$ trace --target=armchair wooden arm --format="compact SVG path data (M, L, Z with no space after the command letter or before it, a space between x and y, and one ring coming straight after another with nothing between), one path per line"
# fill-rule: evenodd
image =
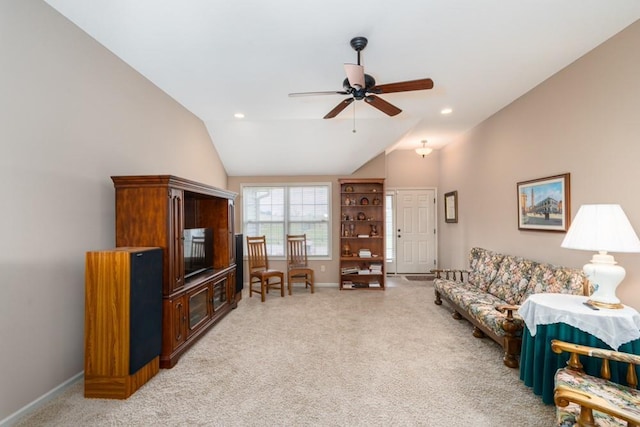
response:
M590 376L585 374L580 374L584 378L581 382L582 386L578 388L563 384L556 384L554 395L554 400L557 406L565 407L572 402L580 406L580 414L577 421L580 426L595 426L593 411L595 410L625 421L629 427L640 427L640 412L637 408L640 403L640 393L637 393L638 380L635 367L640 365L640 356L621 352L573 344L553 339L551 345L553 352L559 354L564 351L570 353L570 358L565 369L571 370L575 372L582 372L582 365L578 355L601 358L602 360L601 376L605 381L594 386L593 391L598 390L597 394L589 390L588 383ZM635 407L637 410L630 410L630 406L624 406L625 399L617 399L621 387L609 382L611 375L609 361L611 360L628 364L626 380L629 385L631 396L627 396L626 401L631 400L631 408ZM606 399L609 395L617 398Z
M636 374L635 365L640 366L640 356L626 353L580 345L565 342L558 340L551 340L552 351L559 355L563 351L571 353L570 358L567 364L570 369L579 370L583 370L578 355L585 355L602 359L601 377L608 380L611 378L610 366L609 362L610 360L627 363L628 365L626 380L630 387L638 388L638 379Z

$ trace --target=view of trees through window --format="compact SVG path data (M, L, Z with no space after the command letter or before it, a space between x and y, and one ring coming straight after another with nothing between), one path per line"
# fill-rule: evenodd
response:
M284 257L286 252L286 234L306 234L307 244L307 252L309 257L326 257L330 255L330 200L331 188L329 183L323 184L296 184L263 186L247 185L242 187L243 221L243 233L247 236L266 236L268 256Z

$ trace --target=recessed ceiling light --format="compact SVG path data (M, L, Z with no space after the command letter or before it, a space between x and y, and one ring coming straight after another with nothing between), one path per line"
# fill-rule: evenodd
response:
M444 108L441 110L441 114L446 115L451 114L453 112L452 108L450 108L446 107L448 108Z
M240 119L244 118L246 116L242 113L235 113L234 116L235 118Z

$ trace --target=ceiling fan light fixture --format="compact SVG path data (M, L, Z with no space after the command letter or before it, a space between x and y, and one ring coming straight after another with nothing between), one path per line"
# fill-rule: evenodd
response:
M423 158L428 155L434 150L431 148L426 147L427 140L423 140L422 142L421 140L422 146L422 147L415 149L415 152L420 156Z

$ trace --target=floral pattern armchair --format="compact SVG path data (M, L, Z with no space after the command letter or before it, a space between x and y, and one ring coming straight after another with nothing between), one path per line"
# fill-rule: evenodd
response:
M638 372L640 364L640 356L636 355L573 344L557 340L552 340L552 350L556 353L567 352L571 354L567 367L556 371L554 398L557 409L557 427L589 426L613 427L622 426L640 426L640 392L638 388ZM628 364L627 381L631 386L624 386L610 381L609 360ZM583 372L579 355L599 358L603 360L601 378L588 375Z

